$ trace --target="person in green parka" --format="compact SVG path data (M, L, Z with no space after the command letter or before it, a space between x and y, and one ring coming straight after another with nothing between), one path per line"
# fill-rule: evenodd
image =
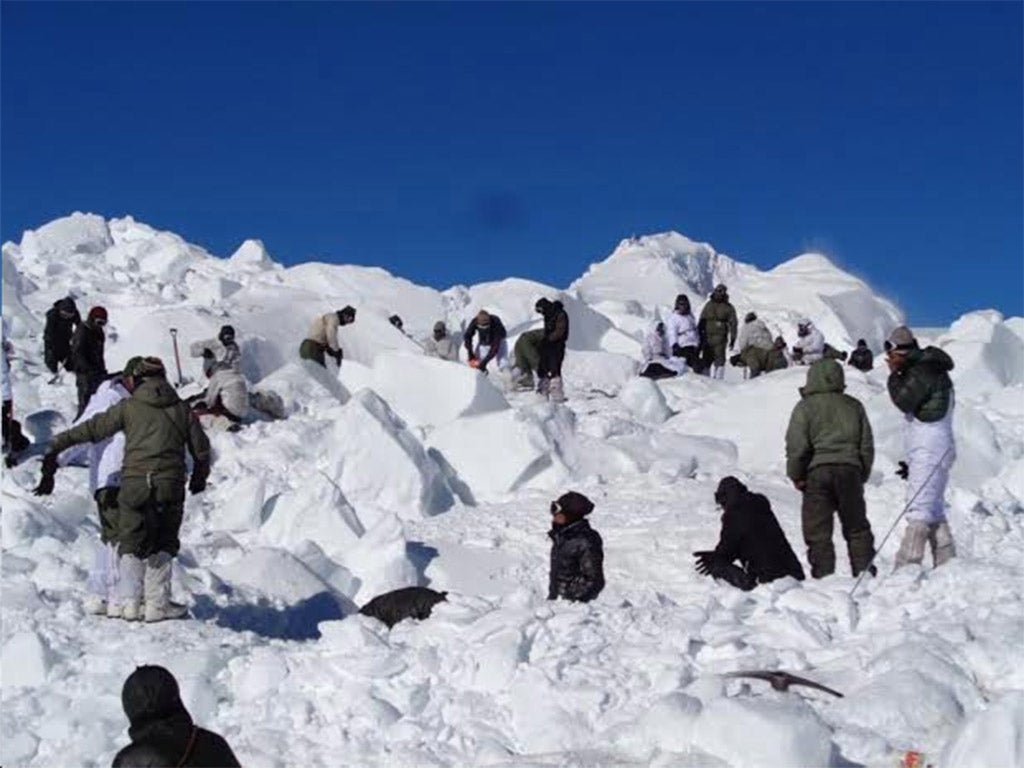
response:
M698 325L702 343L711 362L711 378L722 379L724 376L724 368L726 361L726 347L733 350L737 336L738 323L735 309L729 301L727 287L723 284L719 284L714 289L709 300L703 307Z
M845 383L843 368L834 360L825 359L812 364L808 371L806 385L800 389L801 399L793 409L786 434L787 475L802 495L802 525L812 576L817 579L832 574L835 569L835 552L832 540L834 512L838 512L843 535L847 543L852 574L856 576L869 567L874 554L874 538L866 513L864 485L870 475L874 459L874 444L871 426L863 406L858 399L844 393Z
M187 485L192 494L203 492L209 474L211 454L208 438L191 410L167 381L165 367L158 357L139 359L129 374L134 384L131 396L107 410L56 436L43 460L43 478L56 472L58 454L72 446L88 442L99 442L123 430L126 440L119 497L118 538L121 557L119 588L123 619L155 621L186 616L187 607L171 602L171 563L180 546L178 536L183 516L186 479L186 448L193 460L193 469Z

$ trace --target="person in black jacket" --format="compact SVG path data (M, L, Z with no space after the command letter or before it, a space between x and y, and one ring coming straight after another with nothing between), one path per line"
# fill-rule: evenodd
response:
M804 581L803 569L787 540L765 496L750 492L745 485L734 477L728 476L721 480L715 494L715 501L723 510L720 540L715 550L695 552L698 573L726 581L743 590L750 590L760 583L767 583L788 575Z
M377 619L387 625L389 629L402 620L410 618L421 620L429 617L435 604L446 600L447 592L440 592L424 587L406 587L376 596L360 609L359 613Z
M71 341L75 331L82 321L74 300L70 297L65 297L55 302L47 312L44 330L44 361L48 369L54 374L58 373L59 366L67 363L71 348Z
M535 304L535 310L544 316L544 333L541 340L538 373L540 380L541 391L553 401L560 402L564 400L561 369L564 360L569 332L569 319L562 303L557 300L553 302L543 297Z
M492 361L496 361L499 368L503 369L507 363L507 332L502 322L498 316L489 314L486 310L481 310L467 328L464 334L464 344L468 354L469 364L487 374L487 367ZM476 336L476 343L474 347L474 336Z
M135 762L141 752L173 756L173 761L166 765L187 766L194 768L227 768L241 765L227 743L220 735L196 726L181 700L177 681L171 673L161 666L139 666L126 680L122 690L122 703L130 724L129 735L133 743L121 750L113 761L113 768L119 768L146 764Z
M848 365L864 372L867 372L873 369L873 354L868 347L865 339L859 339L855 349L851 354L849 358Z
M101 306L94 306L89 312L86 321L79 325L72 339L70 354L71 370L75 371L78 400L78 408L75 418L79 417L85 409L89 399L107 375L104 357L105 336L104 329L108 318L106 309Z
M606 585L603 570L603 544L600 535L592 529L585 518L594 508L593 503L582 494L570 491L551 504L552 526L549 536L552 541L548 600L561 598L572 601L587 602L597 597Z

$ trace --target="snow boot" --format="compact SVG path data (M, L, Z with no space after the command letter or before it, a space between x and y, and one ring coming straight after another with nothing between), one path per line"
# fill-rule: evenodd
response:
M122 618L128 621L136 621L141 619L143 614L142 606L143 588L146 568L143 560L133 555L125 555L120 558L120 576L118 584L118 592Z
M549 385L550 380L545 377L538 378L536 392L544 397L548 397Z
M147 559L145 574L145 622L154 622L170 619L185 618L188 614L187 606L171 602L171 582L172 556L166 552L159 552L152 555Z
M717 365L713 365L711 369L711 378L717 380L722 380L724 377L724 366Z
M895 569L910 564L922 564L925 552L925 548L931 534L930 527L927 523L912 520L908 523L900 546L895 558Z
M92 615L107 615L108 605L107 599L99 595L88 595L83 602L83 609L85 613Z
M956 556L955 546L947 521L929 526L928 540L931 548L934 566L937 568Z
M550 401L554 403L563 403L565 399L562 380L560 376L549 379L547 394Z
M533 391L536 386L532 372L528 371L521 371L518 369L513 369L513 387L515 391Z
M120 603L108 601L106 611L106 618L123 618L123 608Z

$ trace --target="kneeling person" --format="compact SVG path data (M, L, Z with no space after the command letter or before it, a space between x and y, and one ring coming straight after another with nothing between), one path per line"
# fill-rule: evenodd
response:
M784 534L765 495L750 492L746 486L734 477L729 476L721 480L715 494L715 501L723 510L720 540L715 550L695 552L698 572L725 581L745 591L786 576L801 580L805 578L802 567Z

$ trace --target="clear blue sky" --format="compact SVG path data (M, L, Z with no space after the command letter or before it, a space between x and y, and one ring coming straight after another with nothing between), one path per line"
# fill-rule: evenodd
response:
M564 287L625 236L673 229L766 268L809 248L822 250L902 304L915 324L946 323L970 308L995 307L1009 314L1024 314L1022 7L1021 3L657 3L651 4L3 3L0 28L2 237L6 240L74 209L135 217L227 255L246 237L262 238L276 259L289 263L315 258L377 265L438 288L518 274Z

